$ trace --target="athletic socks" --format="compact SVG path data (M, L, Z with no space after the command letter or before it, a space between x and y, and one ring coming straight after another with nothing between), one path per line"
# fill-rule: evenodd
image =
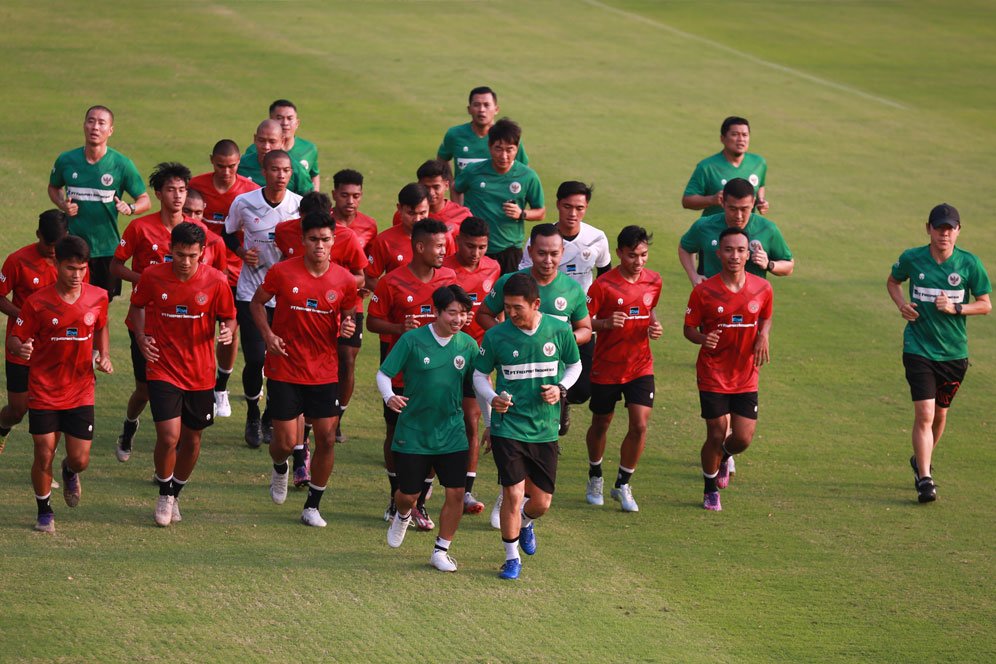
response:
M159 496L167 496L172 495L172 486L173 476L164 479L156 475L156 481L159 486Z
M397 492L399 483L397 477L396 473L391 472L387 470L387 475L389 480L390 488L390 492L392 503L393 503L395 493Z
M312 431L312 425L306 423L304 427L302 445L307 445Z
M172 494L175 498L179 497L180 493L185 486L188 481L181 481L175 478L174 475L172 482Z
M416 504L419 507L424 506L428 493L432 486L433 478L426 478Z
M718 491L716 480L718 475L718 471L710 475L703 471L704 485L704 493L710 493Z
M308 494L305 505L305 509L311 508L318 509L326 487L324 486L319 487L312 483L309 483L308 488Z
M451 540L446 540L441 537L437 537L435 541L434 549L437 550L447 552L451 544Z
M139 418L132 420L126 417L123 423L121 447L124 449L130 449L132 444L133 438L139 425Z
M505 550L505 554L506 560L516 559L520 559L519 550L519 538L517 537L510 539L502 538L503 545Z
M294 447L292 451L293 461L293 465L295 469L305 466L306 454L304 445L302 444Z
M258 396L254 398L246 398L248 410L247 411L247 419L254 420L260 420L259 400Z
M38 515L48 514L53 513L50 500L51 496L51 492L44 497L35 496L37 505Z
M615 483L615 487L617 488L629 483L632 476L635 471L635 469L626 468L620 465Z
M229 378L232 373L232 369L227 370L221 369L219 366L216 376L216 383L213 391L220 392L226 391Z
M589 478L596 477L603 477L602 468L602 458L594 462L589 461L589 469L588 474Z
M286 460L279 464L273 463L273 469L279 474L286 474L289 468Z
M534 518L529 516L525 511L524 506L521 515L521 528L525 528L529 526L534 522Z
M468 494L472 492L473 487L476 477L476 472L468 472L466 475L465 490Z

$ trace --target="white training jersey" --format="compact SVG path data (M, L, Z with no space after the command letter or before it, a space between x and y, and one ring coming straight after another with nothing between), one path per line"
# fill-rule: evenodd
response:
M611 265L611 253L606 235L600 230L582 221L578 235L572 240L564 239L564 251L560 265L559 270L579 283L586 293L596 277L596 268L603 268ZM519 270L532 266L532 262L528 252L530 243L528 239Z
M225 232L231 234L241 229L244 233L243 248L247 250L254 249L258 250L259 262L253 267L244 264L237 283L236 299L240 301L251 301L257 289L264 279L269 268L280 260L281 255L275 243L275 229L278 223L299 217L300 196L288 190L280 204L273 208L263 197L263 189L258 189L238 196L234 199L225 222Z

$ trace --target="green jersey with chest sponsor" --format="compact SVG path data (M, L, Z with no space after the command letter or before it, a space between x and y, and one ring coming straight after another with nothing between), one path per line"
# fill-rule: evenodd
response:
M65 188L65 195L79 206L77 215L69 218L69 232L84 238L90 247L92 257L96 258L112 256L117 247L120 237L117 221L118 217L114 196L120 197L126 192L135 199L147 191L141 176L131 160L115 150L108 148L106 154L93 165L87 161L83 147L59 154L50 176L50 186Z
M318 154L318 149L316 144L296 136L294 145L288 152L292 160L300 164L312 179L319 175ZM246 151L245 156L250 156L256 159L258 164L257 149L255 144L251 144Z
M559 403L549 404L541 398L541 385L557 385L562 378L564 365L580 362L579 351L570 325L547 315L542 315L537 328L529 334L507 320L488 330L483 339L480 352L475 361L475 369L488 374L497 369L496 389L497 393L508 392L513 404L505 414L492 413L491 434L527 443L549 443L558 439L560 411Z
M477 135L472 128L472 124L468 122L448 129L437 151L437 157L447 161L454 160L454 177L471 164L491 160L487 133L482 137ZM520 144L515 160L528 166L529 160L524 147Z
M684 196L693 195L710 196L720 192L728 181L735 178L742 178L748 180L753 186L756 194L759 188L765 186L766 168L766 163L762 156L750 153L745 154L739 166L735 166L728 161L722 151L699 162L693 172L684 192ZM708 216L722 212L722 206L714 205L704 209L701 216Z
M976 297L991 292L991 284L987 272L978 257L957 247L945 262L938 264L931 254L929 245L906 250L892 267L891 276L900 283L909 279L909 301L915 304L919 317L914 321L908 321L904 331L904 352L921 356L936 361L947 361L968 358L966 316L939 312L933 302L943 292L952 303L969 304L969 294Z
M248 151L242 156L238 168L238 174L249 178L254 182L262 187L267 186L254 144L251 146L252 154ZM291 178L286 189L301 196L314 190L313 184L307 170L297 161L292 158L291 162L292 170Z
M540 312L551 316L569 324L579 321L588 316L586 293L577 281L558 271L556 277L548 284L539 286ZM485 299L484 304L496 315L504 310L503 290L505 284L514 273L510 273L499 278ZM520 273L531 274L531 267L519 271Z
M403 372L405 383L404 395L409 399L398 419L392 445L394 451L411 454L430 455L445 454L468 449L462 406L464 378L472 372L474 361L478 355L478 346L468 334L459 331L443 346L433 333L431 324L403 333L383 362L380 370L390 378Z
M515 161L509 171L503 174L496 172L490 159L470 166L455 178L454 191L464 194L464 204L476 216L487 221L489 228L488 254L492 255L511 247L522 247L525 239L524 222L506 217L502 205L507 201L514 201L522 208L544 208L545 202L541 182L535 171L524 164Z
M716 275L721 271L721 263L716 253L720 233L727 227L725 213L721 213L705 217L699 217L681 238L680 243L681 248L690 253L701 253L702 261L701 271L706 278ZM761 247L768 255L769 260L791 260L793 256L777 226L771 221L757 214L752 213L744 229L750 239L751 252ZM765 268L750 261L747 266L747 271L758 276L767 277Z

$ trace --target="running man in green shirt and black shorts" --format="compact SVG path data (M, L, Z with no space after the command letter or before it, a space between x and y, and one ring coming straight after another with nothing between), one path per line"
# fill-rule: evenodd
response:
M722 151L703 160L697 164L682 196L682 208L702 211L702 217L723 212L720 193L727 182L735 178L747 179L755 189L758 214L766 214L769 206L765 195L766 163L763 157L747 152L750 139L750 127L747 119L736 116L726 117L721 126Z
M963 380L968 367L968 355L966 315L987 315L991 310L991 283L985 268L976 256L955 246L960 230L960 215L952 205L940 204L931 210L926 227L929 238L929 245L906 250L892 268L887 284L889 294L905 321L903 360L914 406L915 419L912 435L913 455L910 459L919 503L936 501L936 486L932 480L931 456L944 431L948 409ZM904 296L902 283L910 279L908 302ZM976 301L969 303L969 295Z
M315 191L320 191L320 174L318 162L318 149L315 144L296 135L297 130L300 125L300 118L297 113L297 108L294 103L286 99L278 99L269 105L269 118L278 122L281 128L283 139L282 149L289 154L293 162L297 162L308 174ZM258 158L255 142L246 149L246 156Z
M506 560L499 575L503 579L518 579L521 569L519 546L529 556L537 551L533 522L548 511L555 488L558 453L559 404L581 373L581 365L577 342L569 324L540 312L540 292L535 279L527 273L516 273L505 282L503 292L505 320L485 332L479 356L475 359L474 386L477 394L493 407L491 445L503 493L500 522ZM497 369L496 388L491 386L489 375Z

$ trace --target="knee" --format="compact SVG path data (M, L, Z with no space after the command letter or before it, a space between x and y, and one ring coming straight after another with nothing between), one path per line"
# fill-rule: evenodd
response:
M537 518L543 515L548 511L552 501L552 495L544 493L543 494L532 496L526 506L526 512L533 518Z
M648 424L645 422L630 422L629 427L629 435L642 439L645 439L648 431Z

